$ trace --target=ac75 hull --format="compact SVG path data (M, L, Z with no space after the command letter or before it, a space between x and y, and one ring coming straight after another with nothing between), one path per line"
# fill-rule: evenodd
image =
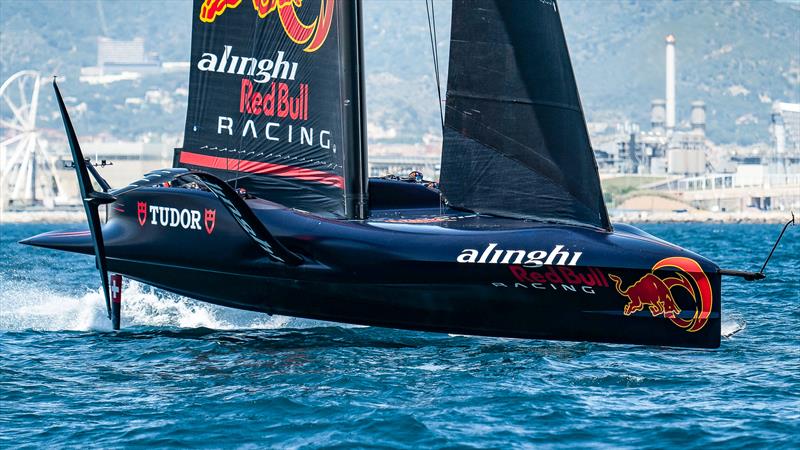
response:
M204 191L174 188L149 188L127 193L110 206L109 220L103 228L109 270L173 292L215 304L268 313L359 324L475 335L715 348L720 342L720 268L706 259L630 227L619 225L614 232L579 227L425 210L375 211L369 221L328 220L256 199L247 202L276 239L304 259L294 267L267 258L213 196ZM90 235L79 233L45 233L22 243L89 254L93 253Z

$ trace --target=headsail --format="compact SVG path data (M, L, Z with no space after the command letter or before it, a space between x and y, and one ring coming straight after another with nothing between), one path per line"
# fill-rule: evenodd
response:
M451 205L489 214L609 227L595 160L591 147L557 6L555 0L509 1L505 0L453 0L451 40L441 178L441 189Z
M175 166L206 170L258 196L311 212L339 217L344 216L345 160L344 151L347 146L344 88L346 73L341 52L347 47L340 33L340 0L307 0L301 3L293 0L194 0L189 99L183 148L176 150Z

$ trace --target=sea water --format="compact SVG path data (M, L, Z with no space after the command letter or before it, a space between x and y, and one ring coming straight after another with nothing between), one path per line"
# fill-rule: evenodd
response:
M237 311L204 304L129 282L124 289L123 332L111 333L91 257L17 245L19 239L48 230L77 227L2 224L0 278L0 447L241 447L495 447L662 447L703 448L800 447L800 228L790 228L768 268L768 278L755 284L728 278L723 286L723 341L719 350L703 350L455 336L333 324ZM780 229L778 225L642 225L648 232L694 250L725 267L754 270L761 265Z

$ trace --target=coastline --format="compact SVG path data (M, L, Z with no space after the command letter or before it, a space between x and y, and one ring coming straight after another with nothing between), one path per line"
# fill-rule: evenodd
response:
M5 224L27 224L31 223L74 224L86 222L85 212L81 209L57 211L5 211L0 214L0 225ZM104 217L101 211L101 218Z
M684 213L666 212L631 212L612 214L611 219L613 223L742 223L765 224L782 224L791 219L791 213L787 211L753 212L723 212L693 211ZM0 217L0 224L50 223L55 224L77 224L85 222L84 212L80 210L69 210L65 211L4 211Z
M783 224L790 220L792 216L790 211L750 212L724 212L694 211L685 213L665 212L634 212L610 215L612 222L627 223L711 223L734 224L742 223L759 224Z

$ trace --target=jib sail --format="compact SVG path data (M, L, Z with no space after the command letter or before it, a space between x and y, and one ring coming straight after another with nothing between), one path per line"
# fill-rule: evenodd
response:
M290 0L194 0L192 45L188 107L183 148L176 150L175 165L209 171L254 195L292 207L320 214L341 217L345 215L346 159L344 150L353 148L347 122L352 116L347 109L349 78L353 77L352 69L343 67L348 61L348 34L340 35L348 19L342 16L342 0L306 0L302 3Z
M449 204L479 212L507 216L609 227L595 160L591 147L557 6L555 0L510 1L502 0L453 0L451 40L441 178L441 188Z

